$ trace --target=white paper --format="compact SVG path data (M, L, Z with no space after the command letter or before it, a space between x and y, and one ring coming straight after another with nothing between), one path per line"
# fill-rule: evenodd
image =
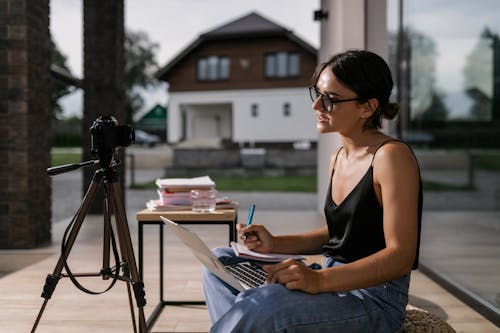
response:
M280 262L289 258L297 260L305 260L305 257L298 255L283 254L265 253L261 253L250 250L247 246L235 242L231 242L231 246L237 256L244 258L249 259L260 261L273 262Z
M214 187L216 182L213 182L209 176L201 176L203 177L185 178L165 178L156 180L156 185L161 188L174 187Z

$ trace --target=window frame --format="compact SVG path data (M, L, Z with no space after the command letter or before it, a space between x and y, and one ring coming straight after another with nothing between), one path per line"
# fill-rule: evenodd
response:
M197 58L196 73L196 77L197 81L202 82L208 82L225 81L229 80L231 72L230 69L231 62L229 56L223 55L205 55Z
M300 76L301 70L301 60L300 53L296 51L278 51L274 52L268 52L264 54L264 77L267 79L279 79L296 78Z

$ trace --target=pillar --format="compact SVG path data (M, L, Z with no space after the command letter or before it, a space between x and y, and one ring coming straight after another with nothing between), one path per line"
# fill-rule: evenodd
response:
M0 248L11 249L33 248L49 243L51 239L51 185L46 170L50 165L51 132L50 74L49 0L0 0Z
M124 125L125 118L123 81L124 61L124 0L84 0L84 105L83 128L83 159L87 160L95 158L90 151L91 142L89 129L93 122L100 116L112 116L116 118L120 125ZM102 212L103 193L99 191L90 210L90 213L98 213ZM84 191L88 186L92 176L90 169L84 169L84 179L83 183ZM124 175L123 168L120 170L122 185L124 182ZM123 151L118 157L125 164Z

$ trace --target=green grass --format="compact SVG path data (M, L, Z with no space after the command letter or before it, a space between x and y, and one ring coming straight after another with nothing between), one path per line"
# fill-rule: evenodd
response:
M316 180L316 176L288 176L286 177L212 177L217 186L217 189L225 191L269 191L292 192L317 192Z
M493 171L500 171L500 155L491 154L487 155L486 154L484 155L480 155L478 156L476 161L475 162L479 169Z
M215 181L218 191L241 191L246 192L255 191L298 192L315 193L317 189L315 176L288 176L286 177L210 177ZM466 185L457 185L423 180L423 187L424 191L457 191L474 190ZM157 187L153 181L140 184L135 184L134 189L153 189Z
M422 186L424 191L460 191L472 190L474 189L469 186L464 184L465 185L460 185L443 183L425 180L422 181Z
M212 177L220 191L265 191L288 192L306 192L313 193L317 191L316 180L316 176L288 176L284 177ZM54 166L81 162L81 153L76 149L63 149L53 148L51 154L52 160L51 165ZM457 185L423 180L423 189L426 191L457 191L474 190L466 185ZM500 171L500 155L494 154L479 155L476 162L479 169L495 171ZM156 188L154 181L142 184L137 184L132 188L139 189L152 189Z
M51 155L51 166L57 166L67 164L77 163L81 162L82 157L80 152L62 151L60 151L52 150Z
M313 193L317 191L316 186L316 176L288 176L286 177L211 177L216 184L217 190L222 191L268 191L291 192L309 192ZM137 184L132 188L139 189L143 189L156 188L154 181L141 184Z

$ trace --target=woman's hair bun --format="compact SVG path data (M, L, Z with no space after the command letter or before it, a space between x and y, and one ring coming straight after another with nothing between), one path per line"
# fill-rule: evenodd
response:
M388 103L382 111L382 117L389 120L393 119L398 115L399 111L399 105L396 103Z

